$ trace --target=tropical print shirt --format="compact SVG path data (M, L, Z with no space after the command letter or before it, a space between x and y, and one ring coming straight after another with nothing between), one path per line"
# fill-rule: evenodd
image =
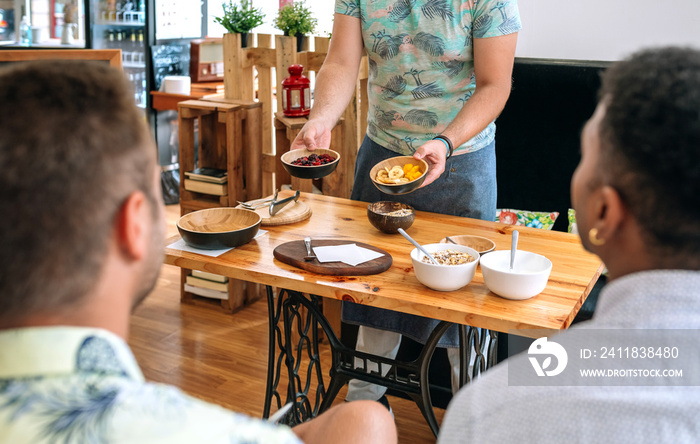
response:
M26 443L300 443L287 426L277 426L197 400L170 386L146 383L129 347L118 337L104 330L72 327L43 327L0 331L0 442L17 444Z
M388 149L404 155L411 155L417 148L443 131L475 91L473 39L501 36L517 32L522 29L516 0L336 0L334 12L360 18L364 43L368 56L369 69L368 90L368 124L367 135L376 143ZM490 144L496 135L494 122L460 147L455 147L455 152L473 152Z

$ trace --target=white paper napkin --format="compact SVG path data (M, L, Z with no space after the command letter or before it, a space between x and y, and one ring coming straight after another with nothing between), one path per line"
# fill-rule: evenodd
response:
M222 254L235 248L229 248L213 250L201 249L195 248L188 245L183 239L179 239L179 240L167 246L167 248L190 252L204 255L212 257L217 257ZM268 232L265 230L258 230L258 232L253 239L256 239L261 236Z
M353 243L354 244L349 244L334 246L330 246L314 247L313 250L317 257L318 261L323 263L328 262L342 262L352 266L356 266L360 264L383 256L384 254L368 249L360 247Z

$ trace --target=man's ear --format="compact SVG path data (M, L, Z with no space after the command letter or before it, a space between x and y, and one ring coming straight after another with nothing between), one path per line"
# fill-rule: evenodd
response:
M124 202L119 212L115 227L117 244L121 252L134 260L138 260L142 258L146 255L148 247L147 234L148 236L148 203L144 194L140 191L133 191Z
M592 227L597 229L597 237L602 240L608 240L614 238L616 233L622 226L627 213L626 207L620 195L616 189L610 186L603 186L600 191L597 212L597 218Z

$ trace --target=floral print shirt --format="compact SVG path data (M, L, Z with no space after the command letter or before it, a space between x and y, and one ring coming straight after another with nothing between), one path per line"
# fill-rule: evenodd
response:
M39 327L0 331L0 442L17 444L28 443L294 443L300 442L287 426L277 426L197 400L170 386L146 383L130 350L122 339L104 330L73 327Z
M516 0L336 0L334 12L359 18L369 65L368 94L368 136L376 143L388 149L404 155L412 155L417 148L443 131L475 91L475 80L473 54L473 39L501 36L517 32L522 29ZM455 147L455 152L473 152L490 144L496 135L494 122L460 147Z

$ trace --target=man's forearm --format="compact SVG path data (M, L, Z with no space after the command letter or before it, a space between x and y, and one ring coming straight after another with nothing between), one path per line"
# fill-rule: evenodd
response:
M310 119L322 119L330 128L334 127L346 108L355 90L357 84L358 72L359 67L352 72L344 65L340 65L326 61L319 72L316 81L314 92L314 103L310 115Z
M510 92L509 84L506 88L495 85L486 85L477 89L473 95L466 103L454 119L442 133L451 139L455 149L475 136L481 131L499 115L504 107Z

